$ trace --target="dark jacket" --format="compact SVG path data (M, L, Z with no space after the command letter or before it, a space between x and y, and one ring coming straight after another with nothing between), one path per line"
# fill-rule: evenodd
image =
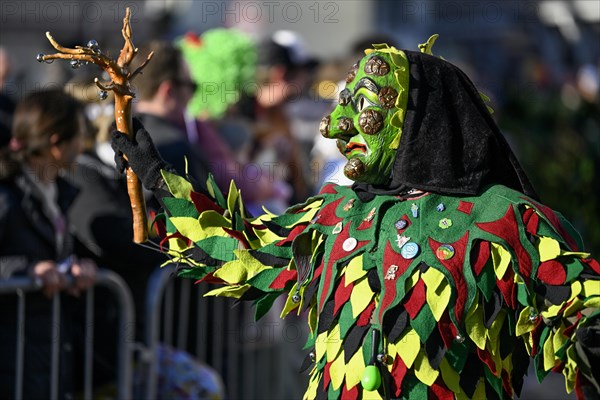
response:
M54 229L50 220L42 211L41 194L26 175L18 175L13 180L0 182L0 279L6 279L12 276L26 275L30 266L41 260L60 260L74 252L74 242L69 234L66 234L62 249L57 249ZM39 399L48 398L50 391L50 365L52 346L57 330L53 329L52 312L52 301L45 297L40 293L27 294L26 300L24 373L23 397L29 399ZM0 379L0 398L14 398L15 380L17 319L16 321L17 297L10 295L2 295L0 302ZM59 355L60 359L59 380L59 398L65 398L72 390L72 361L73 345L72 341L73 321L70 317L74 299L70 296L61 295L61 318ZM76 189L61 179L57 179L60 209L65 213L76 195Z

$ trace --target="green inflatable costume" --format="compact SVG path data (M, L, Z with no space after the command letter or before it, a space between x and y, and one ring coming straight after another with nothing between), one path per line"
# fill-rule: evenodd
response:
M123 162L121 151L126 154L133 169L163 202L165 213L157 219L172 262L181 263L180 276L225 284L209 294L254 301L259 319L280 295L288 297L281 315L306 312L310 329L305 367L310 369L310 383L304 398L503 399L519 395L531 357L540 382L551 371L564 374L567 391L584 398L598 392L600 265L583 252L579 237L561 215L538 203L533 189L491 117L484 101L465 74L453 65L430 54L434 37L416 53L376 44L350 71L336 109L320 123L321 135L337 140L338 148L349 159L344 173L358 183L349 188L327 183L316 196L278 216L268 213L255 217L246 214L240 194L233 183L225 197L210 178L205 188L197 191L188 180L167 171L160 159L148 165L148 146L137 146L114 136L113 145L118 148L117 161ZM162 179L148 172L162 168ZM136 137L147 141L143 128Z

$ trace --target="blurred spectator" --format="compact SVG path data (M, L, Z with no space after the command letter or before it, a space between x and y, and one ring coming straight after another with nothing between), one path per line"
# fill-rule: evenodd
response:
M46 399L50 392L50 367L51 353L57 327L52 325L52 302L47 299L65 289L75 296L95 283L96 263L86 258L78 259L78 255L85 254L71 235L66 215L77 191L58 175L70 168L81 150L83 117L81 105L72 98L60 91L53 90L34 93L25 98L17 107L9 147L2 150L0 188L0 277L4 279L20 275L28 275L41 283L42 293L28 295L24 332L25 340L23 397L29 399ZM17 322L15 316L17 303L15 297L1 301L0 316L3 322L0 331L0 353L2 357L0 376L1 398L14 398ZM72 353L73 349L72 339L75 328L73 318L73 299L63 298L61 304L59 363L59 399L69 397L73 389ZM74 285L67 288L66 273L74 276Z
M196 89L196 85L191 79L188 67L179 50L168 42L152 41L141 47L133 63L141 64L150 52L154 52L153 58L133 83L137 90L137 99L134 110L146 128L152 135L152 139L163 158L169 163L181 174L186 174L186 159L189 175L195 178L202 186L205 182L208 175L208 164L206 154L209 150L191 146L186 132L185 111L188 103Z
M10 61L6 50L0 46L0 148L7 146L10 139L10 132L12 121L12 116L15 109L15 105L13 101L5 92L5 83L11 69Z

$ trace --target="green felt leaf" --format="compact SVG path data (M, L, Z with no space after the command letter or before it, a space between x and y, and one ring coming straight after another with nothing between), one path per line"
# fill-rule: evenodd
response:
M201 248L211 257L218 260L227 261L233 261L235 258L234 250L237 250L239 246L239 243L236 239L223 237L210 237L196 243L197 246Z
M282 289L273 289L269 287L272 283L282 271L286 270L286 268L270 268L262 270L258 273L248 281L250 285L259 289L265 292L279 291Z
M277 292L273 293L269 293L256 301L255 320L256 321L260 320L270 309L277 298L280 296L281 292Z
M162 199L165 206L171 215L177 217L185 217L198 218L199 215L193 203L183 199L171 197L166 197Z
M176 274L182 278L199 279L203 278L210 273L216 270L218 268L214 267L207 266L205 267L198 267L186 269L180 271Z
M164 170L161 170L162 177L167 185L170 192L174 197L187 200L191 202L190 194L193 190L191 183L186 180L182 177Z
M524 306L530 306L532 301L525 285L523 284L517 284L517 299L520 304Z
M356 321L352 314L352 304L348 301L342 308L339 317L340 332L340 336L342 340L344 339L351 328L355 325Z
M484 371L484 374L486 379L490 385L498 395L498 398L502 399L504 397L503 394L502 380L501 378L494 375L486 364L483 367Z
M496 286L496 277L492 267L491 262L488 262L482 270L480 274L477 278L477 285L483 294L486 301L490 301L493 291Z
M262 247L259 251L266 254L270 254L280 258L291 259L292 255L291 245L285 246L278 246L272 243Z
M326 397L330 400L334 400L339 398L341 394L342 388L342 386L341 386L335 390L334 389L334 385L330 383L328 390L328 397Z
M209 193L221 208L226 209L227 205L225 198L222 193L215 181L212 173L209 173L206 184Z
M422 343L425 343L429 337L432 331L437 325L434 317L428 305L424 304L421 310L414 319L410 323L413 328L417 333Z
M453 344L446 354L446 357L449 363L457 373L461 373L466 363L468 355L468 349L467 342L459 343L455 340Z
M576 258L568 257L567 262L563 262L566 268L566 282L564 283L569 283L579 277L584 268L580 261Z
M407 374L402 383L402 388L401 399L411 400L414 399L428 399L428 387L424 384L415 376L411 374Z

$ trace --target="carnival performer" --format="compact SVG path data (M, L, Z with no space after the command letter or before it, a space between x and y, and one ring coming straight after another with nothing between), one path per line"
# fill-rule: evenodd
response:
M564 374L567 393L575 390L579 398L594 398L599 393L600 265L585 252L579 236L561 215L542 204L493 119L483 97L459 68L431 54L434 36L416 52L375 44L350 70L336 109L320 123L321 135L336 140L338 148L348 159L344 174L356 182L350 187L326 184L319 194L277 216L269 213L256 217L246 214L240 193L233 184L225 197L209 177L206 191L196 191L189 179L173 174L154 148L147 132L138 123L135 143L115 132L112 140L121 169L126 165L123 153L146 187L153 190L166 210L155 222L163 236L171 262L180 263L180 276L224 285L209 294L254 301L259 319L281 294L287 297L282 317L291 312L306 313L310 329L305 367L310 369L310 381L304 398L503 399L519 395L531 358L539 381L552 371Z

